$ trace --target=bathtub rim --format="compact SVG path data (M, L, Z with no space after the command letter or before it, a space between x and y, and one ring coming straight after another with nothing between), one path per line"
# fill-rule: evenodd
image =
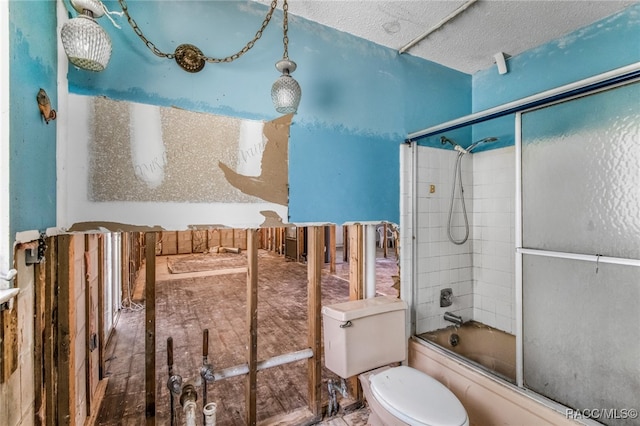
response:
M435 343L419 337L417 335L413 335L409 338L409 342L413 342L433 350L437 353L454 361L463 368L467 369L488 379L495 383L534 401L556 412L560 415L565 416L568 410L572 410L572 408L559 403L533 391L524 387L520 387L513 383L503 379L486 368L476 365L476 363ZM602 423L597 422L590 419L571 419L577 423L587 426L602 426Z
M477 368L489 373L489 375L494 374L499 378L505 381L513 384L517 384L517 366L515 362L513 365L515 371L513 379L511 379L507 376L485 366L481 363L473 360L460 354L455 351L437 343L427 338L421 337L422 334L444 332L449 330L453 333L455 333L454 328L457 329L460 327L448 326L447 327L419 334L413 335L416 339L424 341L446 351L452 355L452 357L458 358L467 362ZM474 322L483 327L487 327L503 333L511 335L515 338L515 335L485 324L483 323L472 320L463 324L465 325ZM517 356L514 352L514 360L517 361Z

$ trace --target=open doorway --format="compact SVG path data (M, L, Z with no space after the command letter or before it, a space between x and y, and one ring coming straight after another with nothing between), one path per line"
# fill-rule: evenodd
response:
M171 398L167 384L171 375L180 377L183 386L190 384L197 390L197 413L202 413L204 382L200 374L203 363L205 336L207 361L217 373L246 363L247 305L247 230L231 229L215 229L156 233L155 255L155 305L156 327L155 376L156 380L155 417L158 424L170 424L172 410L176 424L183 424L185 415L177 395ZM299 353L308 347L309 322L308 313L309 231L307 227L282 227L258 230L257 276L257 355L259 360L267 360L284 354ZM105 375L109 380L102 406L97 417L97 424L139 424L145 420L145 268L142 264L132 282L130 293L125 289L121 314L114 334L105 351ZM309 371L306 358L257 372L257 424L274 424L286 417L288 424L296 424L309 414L303 409L308 405ZM353 262L349 258L349 245L362 245L357 236L358 226L322 226L323 240L320 292L322 305L350 300L350 282L353 278ZM218 425L246 425L245 380L239 375L207 383L207 402L216 402ZM398 296L397 232L376 242L376 293ZM327 381L336 378L322 363L321 400L325 410L328 403ZM357 407L357 392L351 392L347 398L339 398L343 409Z

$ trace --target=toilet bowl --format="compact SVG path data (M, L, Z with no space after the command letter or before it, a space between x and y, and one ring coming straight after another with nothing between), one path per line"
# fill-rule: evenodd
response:
M325 366L342 378L358 375L370 412L368 423L373 426L469 426L469 420L463 405L448 388L430 376L416 369L406 366L389 367L405 360L407 340L405 336L406 306L405 301L389 296L381 296L368 299L352 301L322 307L323 319Z
M368 420L370 426L469 426L469 421L466 411L463 406L454 394L440 382L428 375L416 369L406 366L384 367L360 375L359 379L362 386L365 398L369 405L371 413Z

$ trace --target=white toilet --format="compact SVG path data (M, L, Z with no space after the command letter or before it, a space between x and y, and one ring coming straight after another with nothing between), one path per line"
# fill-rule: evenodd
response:
M373 426L393 426L400 425L423 426L469 426L469 420L463 405L449 389L431 376L408 366L388 366L405 360L405 312L407 308L405 302L394 297L382 296L373 298L330 305L322 307L325 363L327 368L344 379L358 374L371 413L367 423Z

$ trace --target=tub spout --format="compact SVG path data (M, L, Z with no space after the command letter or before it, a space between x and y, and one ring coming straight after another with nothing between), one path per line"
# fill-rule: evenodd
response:
M462 317L454 314L450 312L445 312L444 317L445 320L451 322L456 326L458 327L462 326L463 322L463 321Z

